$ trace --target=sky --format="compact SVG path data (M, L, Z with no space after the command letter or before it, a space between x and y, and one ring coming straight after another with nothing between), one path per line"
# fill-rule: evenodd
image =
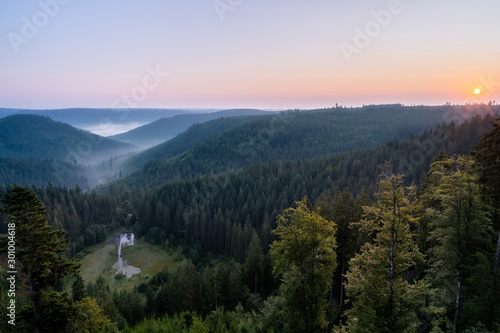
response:
M500 101L500 0L360 0L356 1L318 0L82 0L51 0L29 1L0 0L0 107L42 109L81 107L97 108L120 107L155 108L221 108L301 109L331 107L337 104L351 106L392 103L438 105L446 103L459 104L474 102Z

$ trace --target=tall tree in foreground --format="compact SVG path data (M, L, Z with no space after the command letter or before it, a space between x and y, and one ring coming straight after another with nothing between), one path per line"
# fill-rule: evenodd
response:
M422 281L412 281L412 270L417 262L422 260L422 256L418 249L411 231L412 224L416 223L412 189L402 187L402 176L391 174L390 165L386 165L381 174L376 195L376 204L372 207L364 207L364 217L359 224L360 231L373 237L373 241L365 244L361 249L361 253L351 259L349 270L346 275L346 292L352 307L346 311L347 326L334 328L336 332L416 332L419 325L417 310L423 306L423 296L427 287Z
M474 170L474 161L469 157L458 157L453 159L441 159L432 164L431 174L434 178L433 185L428 187L423 195L424 199L435 202L433 206L426 209L426 218L429 222L429 239L432 246L430 250L431 260L431 267L429 275L434 287L438 288L439 292L434 298L434 302L449 309L448 318L452 322L453 332L461 332L466 325L469 326L475 323L466 320L465 316L470 313L464 313L464 304L468 300L476 305L472 307L470 311L475 311L486 302L478 300L471 301L476 296L483 298L486 293L480 291L478 295L473 295L472 290L485 282L485 277L474 278L475 272L486 269L481 264L483 258L490 252L492 231L488 215L489 207L482 201L477 175ZM471 319L477 321L477 318Z
M353 196L349 189L347 187L343 192L343 193L337 196L334 204L335 220L338 226L337 241L338 239L338 256L340 280L340 284L339 307L342 308L345 301L345 276L348 266L348 261L351 255L355 252L356 240L356 231L353 227L353 223L358 222L362 215L362 206Z
M285 301L285 309L288 310L287 316L291 330L310 333L324 330L327 325L325 318L327 306L327 297L331 276L336 266L336 255L335 224L322 218L317 212L313 211L309 199L305 198L296 203L297 208L288 208L277 220L277 227L273 232L280 238L271 245L272 254L275 258L274 273L281 278L282 283L280 288Z
M494 130L485 134L484 138L478 143L474 157L477 163L477 168L479 171L479 179L484 186L484 193L493 207L492 214L493 225L498 235L496 239L496 248L493 260L492 280L490 289L489 312L487 321L490 328L491 328L494 320L500 321L500 298L500 119L496 119Z
M67 241L64 237L65 230L54 230L48 225L45 208L41 202L32 191L19 186L12 186L4 197L2 212L7 218L7 223L15 223L17 256L22 263L22 270L27 273L31 305L31 309L22 312L22 325L25 331L48 332L65 332L69 329L73 332L82 332L86 331L97 332L116 332L116 325L111 323L108 318L102 316L97 320L96 314L100 314L101 310L95 307L95 301L87 298L74 302L68 292L59 293L54 286L62 278L77 271L78 265L72 260L66 259L65 254Z
M17 256L21 259L23 271L27 272L31 299L34 329L38 332L57 332L63 330L69 320L72 301L68 293L58 293L54 288L57 281L61 278L76 271L78 265L73 261L67 259L64 254L67 242L64 238L65 230L52 230L47 221L45 208L34 192L19 186L12 186L2 202L6 205L2 210L9 222L15 224L17 249Z

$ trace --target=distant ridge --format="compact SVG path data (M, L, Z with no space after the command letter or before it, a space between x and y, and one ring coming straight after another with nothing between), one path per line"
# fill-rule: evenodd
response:
M217 112L209 113L188 114L176 115L172 117L163 118L121 134L110 136L108 137L116 140L133 144L145 148L149 148L171 139L183 132L193 125L198 123L202 123L224 117L250 116L265 115L270 114L270 112L256 109L230 109Z
M208 138L219 133L224 132L244 124L255 121L260 118L266 117L266 115L260 116L248 116L224 117L193 125L184 132L181 133L174 138L157 145L151 148L134 155L127 159L124 164L123 168L127 173L131 171L136 171L150 161L159 160L165 160L187 151L202 143Z
M373 148L393 140L401 140L430 130L441 124L452 123L458 124L478 114L492 114L498 112L500 107L476 106L436 106L432 107L420 106L413 107L393 105L389 106L382 105L370 107L321 109L317 110L280 112L262 116L229 118L214 120L194 126L174 139L140 153L125 160L122 167L128 175L119 181L128 186L146 186L155 187L173 180L188 179L203 175L211 175L246 167L254 163L267 163L279 160L300 161L357 150ZM232 120L242 119L241 124Z
M135 146L102 137L73 127L67 124L53 120L48 117L36 115L13 115L0 119L0 157L53 160L71 162L76 162L80 164L91 163L97 160L108 159L112 156L125 154L137 150Z
M187 114L197 112L212 112L217 111L212 109L205 109L196 111L187 109L164 109L142 108L133 109L121 108L75 108L53 109L28 109L6 108L0 108L0 118L16 114L31 114L47 116L54 120L63 122L75 127L95 132L100 135L107 136L118 133L121 128L125 128L124 131L165 117L170 117L181 114Z
M138 147L102 137L57 121L45 116L24 114L18 114L0 118L0 186L12 184L43 186L49 183L73 187L78 184L85 189L114 179L118 176L120 171L116 165L120 157L138 150Z

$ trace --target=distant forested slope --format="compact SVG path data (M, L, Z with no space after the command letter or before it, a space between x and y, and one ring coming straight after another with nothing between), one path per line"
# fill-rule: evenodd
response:
M218 214L223 214L223 220L239 221L243 223L247 219L255 229L259 231L264 220L273 221L278 214L298 200L306 196L314 202L322 192L332 196L334 189L342 190L348 187L354 194L363 191L374 193L379 165L390 160L394 172L405 174L405 183L417 185L423 181L430 164L436 155L442 150L448 155L459 154L468 154L482 138L484 133L493 129L493 116L483 117L477 116L458 126L453 124L444 125L403 141L393 140L374 149L364 149L302 161L279 160L267 164L259 163L243 169L212 176L201 176L191 180L181 180L170 182L156 190L150 191L148 195L139 201L137 208L138 223L135 228L138 235L144 235L153 242L157 242L171 234L179 238L186 232L186 241L193 246L199 242L203 247L208 246L209 250L217 250L219 246L217 240L210 241L210 235L218 236L221 232L207 229L216 226L206 221L215 221Z
M72 240L73 248L79 250L105 238L117 227L125 225L154 243L164 242L171 235L176 239L184 239L189 244L200 244L217 252L229 245L218 245L212 236L230 231L232 226L246 221L263 235L267 233L261 230L265 220L271 228L278 213L306 195L314 201L322 193L332 195L335 191L350 188L353 193L360 193L363 189L369 194L373 193L377 175L377 166L391 160L394 172L403 173L407 184L418 184L422 182L432 160L442 149L448 155L468 153L473 150L485 132L492 129L493 116L471 118L460 125L450 124L444 125L404 140L392 140L374 149L363 149L301 161L279 160L266 163L255 163L245 168L230 171L215 175L202 175L193 179L173 180L156 188L143 186L132 187L123 182L114 182L96 191L82 192L80 188L75 190L52 185L40 187L39 194L49 209L49 216L55 216L59 227L66 229ZM217 226L212 223L220 223L221 214L224 222L231 221L230 225ZM216 232L202 232L206 228L217 228Z
M32 115L14 115L0 119L0 156L15 158L51 159L63 161L68 158L68 162L90 163L94 160L100 159L107 156L109 159L110 154L116 155L123 154L135 149L132 145L100 137L94 134L77 129L67 124L54 121L47 117Z
M12 115L38 115L48 117L56 121L66 123L77 128L87 129L91 128L98 129L103 125L103 129L108 130L115 126L130 128L131 125L149 123L164 117L171 117L175 115L189 113L188 110L180 109L162 109L140 108L128 109L130 108L77 108L55 109L20 109L0 108L0 117L4 117ZM214 110L209 109L207 110L200 110L197 112L213 112ZM111 135L111 133L100 135Z
M84 188L90 187L89 179L88 168L64 162L51 160L28 159L18 158L0 157L0 185L7 185L18 184L24 186L43 186L49 183L65 186L73 187L77 184Z
M137 149L137 147L98 136L63 123L54 121L47 117L32 115L14 115L0 119L0 184L10 184L14 183L41 186L49 182L73 187L77 184L83 187L94 185L103 174L102 164L104 160L109 172L109 165L114 157L128 153ZM88 165L97 165L90 168Z
M247 166L259 161L266 162L282 159L295 160L302 160L364 148L372 148L394 139L400 140L410 135L416 135L443 122L449 122L465 118L467 114L485 113L491 110L478 107L469 111L461 107L446 106L438 107L407 107L397 106L374 106L352 109L340 108L299 112L286 112L274 115L258 117L253 121L220 132L214 131L214 135L196 140L191 139L198 128L192 128L176 139L175 145L183 149L172 149L171 143L166 143L140 155L143 163L148 161L143 168L123 180L125 184L150 187L157 186L172 179L186 179L205 174L213 174ZM191 144L182 144L184 139L197 144L187 151ZM205 126L220 126L216 121L210 121ZM131 163L138 166L138 158L134 158Z
M205 122L223 117L252 116L266 114L270 112L252 109L233 109L210 113L184 114L166 118L162 118L155 121L131 130L127 132L108 137L123 142L131 143L141 147L148 148L169 140L188 129L192 125Z
M135 171L139 169L145 164L151 161L165 160L185 152L199 145L208 138L216 134L232 129L241 125L247 123L257 120L259 116L240 116L236 117L225 117L202 123L193 125L188 129L174 138L147 150L130 157L124 164L124 169Z
M323 303L321 311L330 325L337 325L346 316L356 319L350 310L357 296L346 292L344 286L359 277L378 284L388 279L388 250L381 258L367 254L366 249L379 245L369 229L361 229L360 225L373 217L372 228L392 213L374 214L380 207L381 190L380 179L404 174L404 183L421 189L418 194L407 194L412 201L411 213L417 215L419 223L412 223L410 239L417 243L411 251L423 253L418 263L412 261L410 270L397 262L397 267L405 282L432 280L433 292L428 295L429 303L421 308L410 307L404 311L415 314L415 326L420 325L423 332L430 332L432 327L446 327L454 316L454 290L456 270L446 269L448 276L436 278L437 269L430 270L436 255L446 259L439 251L441 241L437 237L458 234L459 227L445 224L456 221L453 211L443 210L431 224L427 220L441 205L453 203L445 198L442 189L455 196L462 195L459 190L453 194L456 184L465 190L474 188L474 206L482 199L487 204L473 178L462 177L464 181L432 189L441 171L457 173L462 169L439 170L431 177L428 173L432 160L448 163L446 155L466 154L475 149L483 134L492 130L494 117L477 115L458 124L451 121L401 140L393 139L375 148L363 148L306 159L283 159L253 163L248 166L213 174L204 174L188 179L173 179L158 185L132 187L123 182L114 182L96 192L49 185L37 188L36 192L47 208L47 215L52 227L65 229L70 242L68 252L73 255L96 243L103 242L121 229L134 231L136 237L175 251L181 251L187 259L175 269L167 268L154 276L138 277L143 283L137 288L111 293L102 278L86 282L88 295L97 299L108 317L127 332L151 331L151 327L167 327L169 322L184 317L177 327L178 332L195 320L198 325L214 331L246 329L258 324L262 331L282 331L285 324L294 320L287 307L283 275L272 274L276 264L269 252L271 243L280 239L272 231L284 220L283 215L296 211L295 200L308 210L298 219L317 215L336 224L335 232L317 235L319 240L336 237L336 264L328 267L324 287L318 294ZM460 237L481 234L481 243L472 244L474 251L462 251L473 269L465 270L463 313L469 314L458 319L461 326L470 327L498 318L498 298L490 280L498 223L487 225L488 220L482 220L482 229L460 233ZM355 274L356 263L350 259L364 254L366 274ZM316 280L303 282L296 278L307 290L317 286ZM387 287L373 288L378 296L383 294ZM379 173L381 164L386 164L385 174ZM295 302L298 309L306 309L302 302ZM382 311L386 309L375 304L373 310ZM393 197L399 188L390 187ZM6 190L0 185L0 199ZM448 213L451 219L438 220ZM0 230L6 232L6 226L0 223ZM414 201L423 194L423 202ZM375 269L383 273L369 275ZM422 295L417 303L425 303ZM441 312L435 312L436 306L440 306ZM350 277L346 283L345 276L351 273ZM435 222L443 223L438 229Z

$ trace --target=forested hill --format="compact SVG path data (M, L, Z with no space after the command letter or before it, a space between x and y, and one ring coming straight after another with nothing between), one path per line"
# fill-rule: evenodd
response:
M43 116L33 115L13 115L0 119L0 184L23 184L39 186L45 185L49 182L56 184L73 187L77 184L85 188L97 182L91 177L98 177L95 170L84 167L89 164L101 164L104 160L108 166L111 157L125 154L138 149L134 145L119 142L95 135Z
M107 156L109 158L110 154L117 155L127 153L135 149L132 145L104 138L75 128L67 124L54 121L48 117L33 115L14 115L0 119L0 156L14 158L51 159L63 161L68 157L70 152L75 151L67 162L89 163L93 161Z
M394 139L402 139L410 135L416 135L441 123L462 120L470 114L491 112L491 108L484 106L477 106L468 110L464 107L445 106L431 107L406 107L398 105L372 106L351 109L337 108L298 112L285 112L275 115L256 117L255 120L223 131L207 130L211 126L220 127L220 123L213 121L206 123L204 133L215 132L213 135L193 140L199 127L192 128L182 135L175 139L175 143L166 143L140 155L144 163L150 158L156 159L150 161L140 170L122 180L124 184L150 187L159 185L173 179L186 179L205 174L213 174L247 166L258 161L267 162L281 159L302 160L364 148L372 148ZM132 166L138 166L138 159L132 159Z
M226 131L239 126L256 120L259 116L233 116L231 117L222 117L215 120L193 125L189 129L170 140L130 157L123 165L124 171L137 171L149 161L162 160L166 160L189 150L200 144L208 138L218 133Z
M190 245L199 242L212 248L216 246L206 238L225 232L220 231L203 234L205 238L201 239L202 228L215 228L213 223L222 216L224 221L231 220L231 226L224 226L224 231L236 223L248 223L261 232L260 236L269 240L270 235L260 230L265 219L272 228L276 216L306 195L314 201L322 192L331 195L336 191L348 188L355 193L360 193L363 189L368 193L373 193L377 175L378 165L391 160L394 172L405 174L405 183L418 185L422 182L432 160L442 149L448 155L467 154L474 149L485 133L492 129L493 116L471 118L460 125L448 124L401 141L393 140L374 149L364 149L316 158L306 161L292 161L280 160L267 163L256 163L248 167L215 175L206 175L191 179L170 181L156 188L131 187L122 182L113 182L101 191L81 192L51 185L40 188L40 196L48 207L49 220L57 224L57 228L64 228L72 240L72 247L78 251L112 235L115 229L126 222L123 217L133 213L133 218L125 225L154 243L162 243L171 235L176 238L185 239ZM185 231L196 227L196 236L186 238Z
M390 160L394 172L405 175L404 182L409 185L418 185L423 181L431 163L441 150L448 156L456 154L468 154L474 149L485 133L493 129L493 117L488 115L483 118L478 116L466 121L462 125L447 124L402 141L393 140L374 149L366 149L321 157L305 161L294 161L278 160L268 164L258 163L247 168L218 175L198 177L191 180L179 180L168 183L156 190L150 191L148 195L139 201L137 208L138 220L135 231L139 235L143 235L153 242L160 242L170 234L179 237L185 233L185 240L191 245L201 244L204 249L207 245L209 250L220 251L219 240L210 238L221 234L220 230L209 230L216 227L215 222L231 220L242 225L247 221L256 230L267 229L259 236L264 239L269 239L268 230L278 214L295 202L306 196L314 202L322 192L332 196L334 189L343 190L348 188L354 193L366 192L373 195L379 166ZM270 226L261 226L267 220Z
M292 297L294 292L315 293L314 300L320 304L317 315L323 322L315 332L332 332L332 325L342 325L347 317L351 328L362 314L364 324L374 320L380 327L394 327L384 319L402 313L412 320L397 332L416 332L405 327L419 327L419 332L445 332L454 317L461 328L457 332L495 332L499 330L465 330L474 326L481 328L489 318L491 328L498 319L500 294L494 294L492 262L499 225L488 222L488 201L481 194L477 176L456 163L475 162L467 157L447 159L446 155L468 154L489 131L490 144L482 147L483 155L496 161L499 123L492 133L494 116L474 116L460 124L445 123L402 140L393 139L375 148L365 148L301 160L275 160L221 173L168 181L155 188L134 188L122 183L112 183L105 193L49 185L34 190L47 208L48 221L55 229L64 229L70 242L68 252L85 256L87 247L103 242L124 229L134 232L137 239L145 240L186 258L174 268L167 266L155 276L137 276L129 280L120 275L112 276L124 289L112 293L103 277L79 283L79 288L98 314L125 332L152 332L156 326L178 332L196 325L205 331L256 332L302 332L304 326L295 322L310 320L299 314L308 310L309 299ZM406 215L394 225L411 222L397 237L396 253L415 256L407 261L395 260L396 283L394 296L398 303L412 302L401 310L388 311L379 301L388 302L390 237L375 230L395 216L395 204ZM295 241L289 240L294 248L283 253L276 251L287 235L282 232L302 221ZM462 207L474 206L473 225L464 233L456 221L463 220ZM456 264L465 275L463 292L455 290L457 275ZM463 296L462 317L455 314L455 295ZM300 258L300 262L283 265L285 273L277 272L281 259ZM356 305L362 297L369 298L368 313L363 313ZM419 192L403 188L398 174L404 174L404 183L417 186ZM18 319L30 322L30 306L27 297L22 297L28 314ZM410 289L425 286L408 299L405 289L408 284ZM450 260L457 252L465 254L459 263ZM141 281L137 288L125 288L126 283ZM351 292L359 280L364 292ZM6 295L7 286L0 283L0 295ZM320 276L314 272L318 267L311 260L324 268ZM77 306L82 303L72 293L75 301L66 304ZM465 243L469 246L465 252L455 247ZM296 276L312 276L320 279L301 279ZM432 173L428 173L432 162L437 160ZM412 242L411 246L398 246L402 242ZM7 196L0 185L0 198ZM458 206L459 219L451 205ZM398 205L401 197L409 203ZM369 332L384 332L388 329L376 329ZM462 237L458 243L450 235ZM7 231L6 224L0 224L3 232ZM328 229L316 228L323 225L331 225ZM27 290L28 283L18 283ZM8 238L3 236L5 250ZM386 164L383 174L379 167ZM7 307L0 312L5 317Z
M65 123L77 128L92 128L99 129L101 125L108 125L119 126L131 124L142 124L149 123L164 117L171 117L175 115L189 113L189 110L177 109L159 109L137 108L133 109L125 108L78 108L56 109L18 109L0 108L0 117L4 117L14 115L36 115L45 116L57 121ZM212 112L215 110L202 110L205 112Z
M233 109L210 113L188 114L176 115L172 117L166 117L136 128L124 133L111 136L109 138L134 144L144 148L149 148L173 138L186 130L191 126L198 123L202 123L223 117L227 117L246 116L268 114L269 112L253 109Z

